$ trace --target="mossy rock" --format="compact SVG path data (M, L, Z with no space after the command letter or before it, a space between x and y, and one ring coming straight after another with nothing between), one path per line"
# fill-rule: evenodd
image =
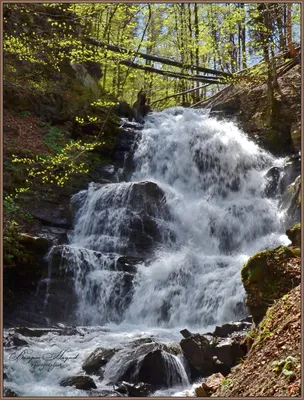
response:
M243 284L247 294L247 298L246 302L250 312L252 315L255 323L259 323L265 314L268 307L272 305L273 301L280 298L290 290L300 283L300 260L290 248L283 246L276 247L278 248L263 251L258 253L249 259L243 267L241 272Z
M291 241L293 246L301 248L301 223L299 222L286 231L286 234Z

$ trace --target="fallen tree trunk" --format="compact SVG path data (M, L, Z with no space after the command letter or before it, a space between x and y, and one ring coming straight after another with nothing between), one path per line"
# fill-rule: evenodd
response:
M209 82L208 84L201 86L188 90L171 95L165 97L155 101L150 104L150 106L151 106L159 102L172 98L177 97L181 95L185 94L201 89L205 88L209 86L210 86Z
M135 56L136 55L146 60L157 62L163 64L179 67L185 69L193 70L219 76L224 76L228 77L233 75L227 72L219 71L194 65L184 65L180 62L160 57L139 52L135 52ZM92 38L88 38L87 41L90 44L100 47L104 47L111 51L123 54L127 54L134 55L134 52L120 47L115 45L111 45L97 40Z
M215 77L206 77L198 75L193 76L174 72L161 70L145 65L143 65L137 64L131 61L125 60L119 61L120 64L137 69L138 69L165 76L192 81L197 81L206 83L211 84L226 84L225 82L220 80Z

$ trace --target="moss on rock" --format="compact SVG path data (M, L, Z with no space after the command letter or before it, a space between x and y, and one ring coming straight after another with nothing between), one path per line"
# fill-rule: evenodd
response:
M299 222L286 231L286 234L291 241L293 246L300 247L301 247L301 223Z
M247 298L246 302L255 322L259 323L265 314L268 307L272 305L273 301L280 298L290 290L300 283L300 274L299 259L290 248L283 246L276 247L278 248L263 251L258 253L249 259L247 263L243 266L241 273L244 286L247 293Z

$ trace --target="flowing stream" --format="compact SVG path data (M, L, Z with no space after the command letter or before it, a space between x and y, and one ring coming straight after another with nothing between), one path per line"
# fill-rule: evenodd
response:
M88 392L69 387L61 387L58 381L64 377L80 373L83 360L98 347L120 349L105 367L103 376L95 377L97 391L109 389L127 368L134 354L132 347L137 340L154 340L158 343L169 346L181 340L180 329L204 333L223 323L240 319L247 315L240 272L242 266L250 256L263 249L290 243L285 235L277 198L268 198L263 195L266 183L265 174L272 166L281 166L283 161L276 159L253 142L233 123L209 118L207 111L185 109L179 107L148 115L134 152L135 169L129 182L100 185L93 183L72 198L71 203L75 212L73 232L68 245L54 247L49 254L50 276L55 272L70 277L76 301L75 306L65 319L59 314L57 321L77 326L77 335L58 336L54 331L38 338L28 338L28 351L39 358L46 353L57 354L68 349L69 358L61 366L52 368L34 366L25 358L16 359L16 349L6 349L4 361L10 388L23 396L86 396ZM163 351L163 357L167 366L166 388L158 390L154 395L184 395L186 389L191 387L187 366L182 355ZM52 308L51 297L47 297L45 302ZM46 297L50 289L46 284Z

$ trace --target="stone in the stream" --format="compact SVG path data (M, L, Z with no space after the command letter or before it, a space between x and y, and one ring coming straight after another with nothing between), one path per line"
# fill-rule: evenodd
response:
M132 384L123 381L122 383L117 386L119 387L115 387L115 391L123 395L125 395L129 397L146 397L153 393L154 391L153 386L149 384L142 382L136 384Z
M275 197L275 196L277 192L282 169L278 167L271 167L267 172L265 176L266 183L265 187L263 191L264 196L269 197Z
M193 335L189 330L185 329L181 330L180 332L185 339L186 337L186 339Z
M28 342L22 338L20 334L14 333L10 333L4 337L3 338L3 345L4 347L17 346L15 347L23 346L27 346L28 344Z
M66 387L67 386L74 386L75 388L85 390L96 389L97 387L94 381L91 377L83 375L78 375L80 376L75 376L67 377L65 378L60 381L60 386Z
M18 395L12 390L8 388L4 388L3 392L3 396L6 397L18 397Z
M225 324L221 326L216 326L215 330L212 335L222 337L226 337L230 335L235 332L237 332L249 330L252 324L253 323L249 322L243 321L245 322L234 322Z
M214 372L214 365L212 349L210 344L208 340L203 336L199 334L194 334L188 338L182 339L180 345L186 358L189 362L195 369L199 371L202 376L207 376Z
M82 366L83 370L90 374L98 372L102 366L104 366L113 356L118 350L114 349L97 348L87 357Z
M152 385L154 389L165 387L171 387L182 383L183 377L181 374L181 368L176 359L176 356L180 350L179 345L168 345L155 342L148 338L144 338L135 341L128 351L118 352L111 361L111 363L120 363L121 367L117 371L116 375L111 378L111 383L117 384L123 381L136 384L143 382Z

